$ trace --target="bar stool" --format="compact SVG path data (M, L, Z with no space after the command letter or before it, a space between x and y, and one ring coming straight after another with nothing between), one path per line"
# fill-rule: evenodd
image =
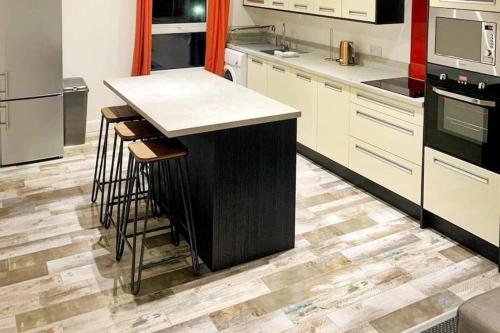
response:
M133 294L137 295L140 289L142 270L173 262L191 256L193 275L199 275L200 271L189 186L189 175L187 157L188 152L186 147L176 139L163 139L132 143L128 146L130 154L129 164L126 181L126 197L125 210L118 227L119 238L117 248L116 259L121 260L125 243L132 250L131 289ZM148 223L150 216L150 208L153 200L165 200L167 204L166 215L170 220L170 228L173 236L181 229L186 233L190 247L190 254L177 255L157 261L148 263L143 263L146 235L149 233L158 231L159 229L148 229ZM148 187L145 203L145 213L141 219L138 215L138 209L140 199L138 195L141 179L140 172L141 168L146 168ZM138 264L136 263L137 239L142 234L140 251ZM166 188L165 193L157 192L155 197L155 186ZM143 232L138 231L139 220L144 220ZM134 201L134 216L129 220L132 201ZM177 190L179 190L182 204L178 206ZM133 232L128 234L128 226L133 223ZM182 206L182 218L180 211L179 206ZM128 239L132 237L132 244Z
M121 216L121 204L123 201L122 191L123 173L123 163L124 143L154 139L163 137L162 133L146 120L140 120L138 121L128 121L116 124L114 129L115 131L111 168L108 183L113 185L108 186L104 220L103 221L103 225L106 229L110 227L111 224L116 225ZM113 216L113 206L117 206L117 218L115 222ZM118 150L118 155L115 162L116 151L118 138L120 138L120 144ZM100 209L104 209L102 205ZM144 178L142 183L144 185Z
M101 193L101 207L103 206L106 181L106 163L107 151L109 128L110 124L113 124L125 121L139 120L143 118L126 104L121 106L117 106L105 107L100 110L102 115L101 119L99 139L95 167L92 191L91 198L91 202L94 203L97 201L99 192ZM103 223L103 211L101 208L100 215L100 222ZM103 136L103 131L105 125L104 139Z

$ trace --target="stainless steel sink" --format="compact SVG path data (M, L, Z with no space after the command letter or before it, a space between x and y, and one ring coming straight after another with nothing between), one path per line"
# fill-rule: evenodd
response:
M262 50L259 52L265 53L270 55L274 55L275 50L276 51L280 51L284 52L288 51L297 52L299 54L305 54L309 52L293 49L272 49L270 50Z

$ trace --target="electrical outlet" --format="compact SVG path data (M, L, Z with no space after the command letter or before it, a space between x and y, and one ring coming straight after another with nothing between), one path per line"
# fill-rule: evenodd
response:
M382 57L382 47L373 45L371 45L370 48L370 54L374 56Z

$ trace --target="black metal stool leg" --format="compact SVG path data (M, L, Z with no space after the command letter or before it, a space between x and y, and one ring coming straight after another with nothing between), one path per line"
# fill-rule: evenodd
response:
M131 203L133 195L133 191L135 180L135 172L134 168L135 162L132 156L129 156L128 166L126 180L126 185L124 197L124 203L123 212L120 220L118 220L117 236L116 249L116 260L120 261L123 255L126 239L127 229L130 212Z
M189 181L189 175L187 159L183 158L178 160L177 161L177 166L180 183L182 199L184 207L186 225L191 249L191 255L193 268L193 272L195 275L199 275L200 271L198 255L195 230L193 220L192 207L190 194Z
M123 168L123 141L121 140L120 142L117 160L114 182L113 183L111 198L111 202L108 193L108 199L106 207L105 222L106 220L108 229L113 218L113 208L116 203L117 209L117 217L115 221L115 227L118 228L118 222L120 218L120 212L122 197L121 187ZM118 187L118 195L116 194L117 189Z
M101 166L102 173L102 175L100 171L99 178L99 182L100 186L99 187L101 193L100 208L101 206L100 213L100 221L102 225L103 218L103 214L104 210L102 208L104 204L105 191L106 185L106 178L107 158L107 154L108 136L110 123L106 123L105 135L103 144L102 155L102 168Z
M174 183L173 185L171 170L169 161L163 161L163 167L165 175L165 180L168 197L166 201L169 208L170 209L169 214L169 218L172 229L171 227L172 242L175 246L179 246L180 242L179 227L176 223L177 223L175 212L177 203L175 199L174 190Z
M140 191L141 186L140 181L141 166L140 166L139 162L135 162L134 171L135 175L133 176L136 180L135 181L136 184L135 189L136 193L135 198L135 202L133 224L133 229L132 254L132 260L131 283L131 287L133 293L136 289L135 282L136 260L137 239L138 229L138 221L139 195L137 195ZM126 231L125 234L121 236L126 238ZM149 200L149 194L148 197Z
M135 296L139 293L141 284L142 277L143 263L145 246L146 240L146 236L148 232L148 228L147 228L149 216L149 209L151 204L152 196L152 176L150 172L148 188L149 188L146 200L146 206L142 236L141 245L141 249L138 266L137 279L135 279L135 258L137 230L137 215L136 216L134 223L133 260L133 266L131 280L131 286L132 292ZM137 214L137 209L135 213ZM151 166L150 169L151 172ZM136 200L137 203L137 197Z
M113 181L116 154L118 135L119 134L115 133L114 137L112 157L111 166L107 191L106 205L101 204L100 211L101 224L107 229L110 227L110 222L108 214L110 203L112 188L115 188L116 182L116 177ZM103 211L105 212L103 215ZM104 192L103 195L104 198ZM103 189L104 191L104 186Z
M100 160L100 156L102 140L102 136L104 121L104 117L101 117L100 130L99 135L98 148L96 158L95 169L94 174L94 178L92 190L91 199L92 203L95 203L97 199L97 185L96 187L98 180L98 168Z

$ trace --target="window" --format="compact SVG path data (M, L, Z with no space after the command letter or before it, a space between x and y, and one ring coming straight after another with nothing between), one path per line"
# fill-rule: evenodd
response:
M172 69L204 66L205 50L206 26L206 0L153 0L153 31L152 54L152 71Z

